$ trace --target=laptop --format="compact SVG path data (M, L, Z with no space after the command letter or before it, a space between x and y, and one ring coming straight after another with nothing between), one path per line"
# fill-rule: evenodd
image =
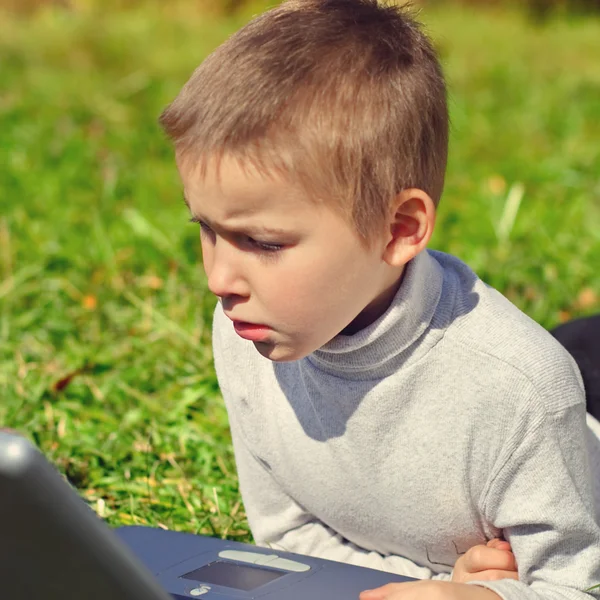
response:
M125 527L113 530L107 527L32 444L20 436L0 431L0 597L9 600L185 600L202 596L209 600L248 600L258 598L269 600L354 600L363 589L372 589L393 581L410 581L406 577L332 561L264 548L232 541L147 527Z
M163 589L152 575L79 497L35 447L22 437L0 432L0 597L10 600L32 600L36 598L48 600L172 600L171 596Z

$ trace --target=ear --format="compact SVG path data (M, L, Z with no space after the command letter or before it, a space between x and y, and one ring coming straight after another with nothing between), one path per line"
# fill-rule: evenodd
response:
M420 189L410 188L400 192L391 206L390 217L387 226L388 242L384 250L383 259L391 266L399 267L406 264L427 246L432 235L435 223L436 211L433 201L427 193Z

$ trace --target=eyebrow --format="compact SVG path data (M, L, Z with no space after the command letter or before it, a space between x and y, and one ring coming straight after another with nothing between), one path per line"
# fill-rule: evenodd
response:
M234 228L228 228L219 225L217 228L234 233L250 233L254 234L259 233L264 233L276 235L289 235L289 231L279 228L268 227L263 225ZM183 194L182 199L185 204L190 211L191 215L190 222L197 223L206 222L212 229L215 225L207 219L203 217L196 215L191 212L191 208L187 198Z

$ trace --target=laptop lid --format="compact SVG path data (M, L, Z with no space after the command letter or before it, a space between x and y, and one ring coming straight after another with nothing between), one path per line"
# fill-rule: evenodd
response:
M36 597L51 600L172 600L151 574L83 501L54 468L32 444L20 436L0 432L0 596L12 600L31 600Z

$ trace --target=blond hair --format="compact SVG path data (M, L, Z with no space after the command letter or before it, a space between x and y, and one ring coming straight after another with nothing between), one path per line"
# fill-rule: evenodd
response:
M232 155L243 164L247 161L269 173L280 173L305 189L314 200L333 203L351 221L366 244L371 241L387 218L391 200L402 190L413 186L427 192L437 204L442 194L448 147L448 118L444 78L433 47L407 8L380 4L375 0L290 0L250 21L204 60L159 120L174 143L178 154L192 159L205 171L208 161Z

